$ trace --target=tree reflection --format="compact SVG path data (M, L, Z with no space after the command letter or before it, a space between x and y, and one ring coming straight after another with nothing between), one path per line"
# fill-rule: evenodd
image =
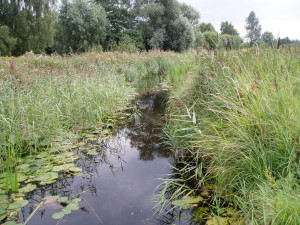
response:
M161 131L164 123L164 117L166 105L166 92L160 92L158 93L145 95L140 98L137 102L137 106L141 113L141 115L133 119L128 125L127 134L131 141L131 145L139 150L140 153L139 158L144 161L151 161L156 158L167 158L171 156L171 152L166 149L162 142L160 138Z

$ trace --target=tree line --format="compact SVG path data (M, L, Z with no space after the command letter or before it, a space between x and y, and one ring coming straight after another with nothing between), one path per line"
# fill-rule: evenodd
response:
M173 0L63 0L59 3L55 0L0 0L0 55L20 55L31 50L36 53L41 53L45 51L49 53L56 51L61 54L70 53L78 53L92 50L105 51L132 51L156 49L176 51L180 52L191 48L200 49L204 47L208 49L222 48L231 49L239 48L244 41L231 23L227 21L221 23L220 35L210 23L200 23L200 15L198 11L189 5ZM274 43L274 36L269 31L260 36L261 28L254 12L251 12L246 20L247 37L251 46L262 40L266 43Z

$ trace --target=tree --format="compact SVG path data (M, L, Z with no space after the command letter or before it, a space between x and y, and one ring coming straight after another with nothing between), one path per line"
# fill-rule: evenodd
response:
M222 22L221 25L221 29L220 27L221 34L236 35L238 36L239 34L237 30L236 30L232 24L233 23L229 23L227 20L226 22Z
M213 31L207 31L203 33L204 35L207 46L207 48L212 49L216 49L218 47L219 39L218 33Z
M202 49L204 45L205 41L205 37L204 37L203 33L202 33L199 31L195 31L195 37L194 48L198 51Z
M56 14L53 8L57 0L1 0L0 3L1 4L0 11L0 25L5 25L9 28L11 36L17 39L17 44L13 51L13 55L20 55L24 53L29 50L33 50L36 52L42 52L45 47L52 44L54 33L53 25L56 18Z
M67 0L63 0L60 10L59 19L57 25L57 32L55 38L55 44L56 50L60 53L80 52L84 52L92 48L101 48L100 46L103 44L106 36L106 28L107 22L106 13L102 6L93 2L84 0L75 0L71 2Z
M134 2L127 0L96 0L97 3L101 4L105 10L107 14L107 18L109 23L108 25L106 41L104 48L106 49L114 43L117 44L126 36L127 42L130 38L136 46L137 47L142 50L144 47L143 42L140 42L142 39L141 33L137 29L136 11L134 7ZM143 4L140 1L139 4Z
M0 26L0 56L11 56L11 53L14 48L16 44L17 40L16 38L12 38L9 33L9 27L5 25L4 26Z
M266 33L265 31L262 35L262 38L263 42L272 47L274 47L274 41L275 41L273 33L271 32L266 31Z
M202 32L202 33L207 32L216 32L216 30L211 23L201 23L195 27L196 30Z
M259 20L256 16L254 12L255 11L251 11L249 15L246 19L246 25L245 27L247 31L246 38L248 38L250 42L250 45L253 46L253 45L258 43L260 39L261 35L261 25L259 24Z
M187 49L192 46L194 39L194 32L193 27L188 18L185 17L181 10L180 5L176 0L160 0L155 2L151 2L143 8L141 16L142 18L139 22L139 27L143 35L145 41L145 45L147 49L155 48L159 48L164 50L183 51Z
M191 6L184 3L183 3L181 4L180 5L180 9L182 13L183 16L187 18L190 23L194 26L198 24L199 22L200 17L200 13L194 8Z
M223 34L219 36L220 40L220 46L226 48L228 50L234 49L238 49L240 46L242 42L242 38L236 35Z

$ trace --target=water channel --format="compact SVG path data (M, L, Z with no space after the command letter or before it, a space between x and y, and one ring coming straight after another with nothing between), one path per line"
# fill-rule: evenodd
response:
M65 196L72 198L81 198L80 209L75 211L59 220L53 220L51 215L63 207L54 201L46 201L34 214L27 224L30 225L39 225L43 224L50 225L60 224L77 225L97 225L101 224L106 225L127 225L170 224L185 225L190 224L187 218L174 215L162 215L158 214L153 210L154 202L149 199L157 192L159 188L157 188L161 182L158 178L166 178L172 171L169 164L172 164L172 152L168 151L166 147L161 144L161 140L158 136L164 121L164 113L166 101L166 92L161 92L143 95L135 102L139 113L135 113L133 117L126 122L126 126L117 132L115 136L108 140L102 140L99 138L93 141L86 141L87 148L94 148L98 154L92 155L85 154L78 150L76 150L80 157L76 164L83 169L83 175L72 177L62 177L55 183L36 190L29 195L27 199L31 199L31 203L25 207L20 215L20 220L23 221L33 212L39 202L41 202L44 196L54 195Z

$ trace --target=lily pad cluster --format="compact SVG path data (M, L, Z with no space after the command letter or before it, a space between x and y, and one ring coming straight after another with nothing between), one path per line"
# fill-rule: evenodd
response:
M68 199L68 197L51 196L47 197L46 196L45 200L50 200L48 199L55 200L63 206L63 207L61 210L61 211L54 213L52 216L53 219L60 219L64 217L66 215L71 214L72 211L80 209L79 208L79 204L81 201L81 199L79 198L75 198L71 200Z
M17 195L13 195L9 197L8 195L2 194L4 195L0 195L0 221L3 220L8 217L13 218L17 217L17 211L21 209L21 208L25 206L29 203L28 200L24 200L22 196ZM13 221L9 221L11 222L12 225L13 223ZM7 224L9 223L4 223ZM14 224L16 224L15 222Z
M17 179L19 186L18 193L14 193L9 196L5 194L7 186L8 188L11 185L6 183L11 181L5 177L10 175L4 173L0 175L0 221L4 220L5 218L12 219L16 218L19 210L23 207L28 204L28 201L24 199L26 193L30 192L36 189L38 185L45 185L54 183L59 177L59 173L64 173L70 175L77 175L81 173L82 169L76 166L75 161L79 158L74 152L70 151L65 151L62 153L58 151L54 151L49 152L45 152L35 155L28 156L19 160L19 164L16 168L17 175Z

